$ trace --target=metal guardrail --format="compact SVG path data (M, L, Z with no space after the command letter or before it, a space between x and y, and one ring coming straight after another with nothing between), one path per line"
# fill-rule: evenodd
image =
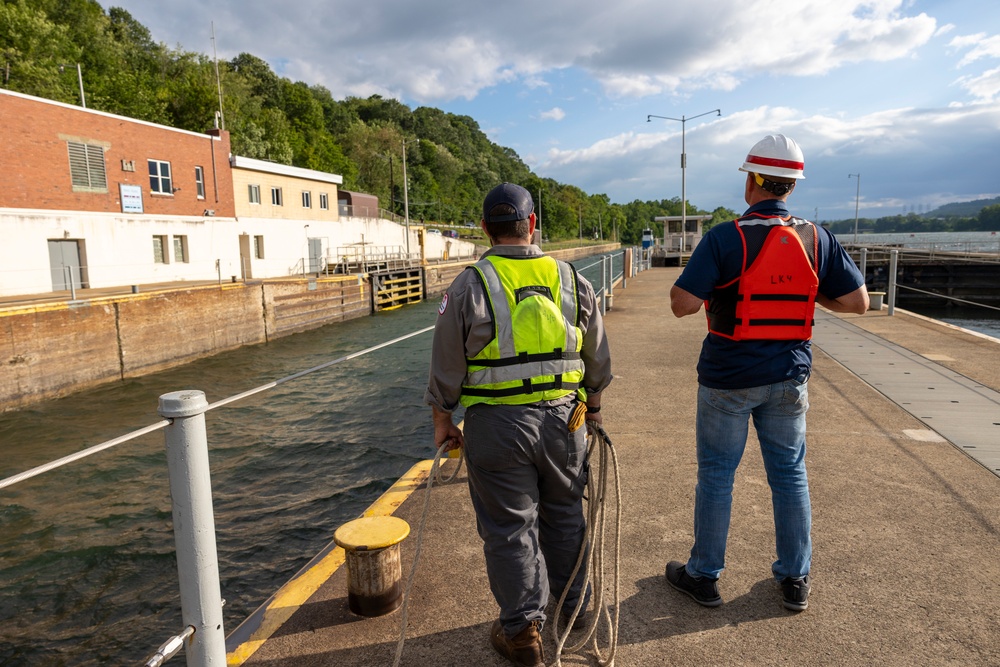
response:
M905 250L900 248L892 248L887 251L889 265L888 276L888 284L886 296L886 300L889 316L894 315L896 297L898 289L904 289L943 299L947 301L952 301L983 308L1000 311L998 307L966 300L948 295L940 294L906 285L900 285L897 280L899 273L898 265L900 256L905 254ZM862 276L866 276L867 263L873 260L869 257L870 249L863 246L860 250L860 260L858 264ZM991 261L1000 261L999 257ZM981 258L972 261L983 261ZM886 248L879 248L883 252Z
M890 244L878 244L866 245L849 243L843 244L850 254L865 253L871 262L887 262L891 253L896 251L898 258L915 262L926 261L942 261L988 263L1000 263L1000 241L996 250L984 249L983 245L970 242L932 242L930 243L917 243L901 246Z
M209 470L208 443L205 416L207 412L271 389L285 383L367 354L433 330L433 325L380 344L338 358L210 404L201 390L174 392L160 396L158 411L163 420L65 457L0 480L0 490L158 430L164 429L170 491L173 507L173 520L183 623L185 630L167 640L144 665L161 665L184 646L188 667L204 667L227 664L222 612L224 601L221 596Z

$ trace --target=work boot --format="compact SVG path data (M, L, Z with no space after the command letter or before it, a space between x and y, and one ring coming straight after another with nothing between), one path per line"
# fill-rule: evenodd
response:
M667 564L665 576L669 584L677 590L687 594L704 607L716 607L722 605L722 599L718 591L717 583L718 579L711 579L707 577L693 577L687 573L685 564L677 561L672 561Z
M807 609L810 590L809 576L807 575L801 578L796 578L786 577L780 583L783 596L783 607L792 611L803 611Z
M492 626L490 633L491 644L498 653L520 667L545 667L539 621L533 621L515 636L509 638L504 632L501 623L498 619Z
M580 612L572 624L572 630L577 631L586 628L590 620L589 611L585 609ZM572 609L561 614L560 615L559 622L560 630L564 631L567 623L572 614Z

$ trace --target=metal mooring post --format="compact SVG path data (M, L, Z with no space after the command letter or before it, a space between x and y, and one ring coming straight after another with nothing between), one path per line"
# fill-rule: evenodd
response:
M607 255L608 293L608 308L613 310L613 282L614 278L613 255L609 254Z
M603 255L601 258L601 311L602 315L606 314L608 299L608 290L605 265L605 258Z
M196 629L185 646L188 667L226 667L225 635L223 628L222 604L212 501L205 413L208 403L203 391L190 390L169 393L159 396L159 415L173 421L164 431L173 511L173 517L183 625Z
M863 280L866 280L866 270L867 256L868 248L861 248L860 253L860 264L859 268L863 278Z
M898 258L898 250L892 250L890 254L889 280L888 285L888 310L887 315L893 317L896 293Z

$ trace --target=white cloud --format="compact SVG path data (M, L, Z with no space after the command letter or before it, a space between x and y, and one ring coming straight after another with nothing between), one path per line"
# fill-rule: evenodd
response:
M962 77L957 82L961 87L969 92L975 99L977 103L988 103L1000 99L1000 67L987 71L978 76Z
M848 63L888 60L908 56L935 33L936 21L924 14L906 15L906 0L799 0L793 4L768 0L717 0L711 3L664 3L660 0L633 0L623 7L600 0L513 0L504 7L507 14L518 17L519 30L497 30L493 6L447 0L360 2L356 0L301 0L278 8L264 0L246 0L238 4L215 1L211 19L205 18L204 6L191 0L174 0L168 13L139 0L117 0L142 22L155 28L154 38L206 53L208 21L214 19L221 58L248 51L272 63L286 63L281 74L327 86L336 97L390 91L422 103L473 97L495 84L519 78L528 87L545 85L543 74L572 66L588 73L610 93L620 96L644 96L683 88L731 90L748 77L763 73L803 76L826 72ZM204 29L192 30L203 21Z
M970 64L982 58L1000 58L1000 36L996 35L989 37L982 33L971 35L959 36L952 39L949 46L955 49L970 49L957 66L961 67Z
M555 107L547 111L545 111L540 114L540 118L544 120L551 120L560 121L564 119L566 115L565 111L558 107Z

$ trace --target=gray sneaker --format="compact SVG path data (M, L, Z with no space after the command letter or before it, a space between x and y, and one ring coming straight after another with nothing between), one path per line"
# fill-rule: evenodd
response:
M810 590L809 577L807 575L801 578L796 578L786 577L780 582L783 598L783 607L792 611L803 611L807 609Z
M706 607L716 607L721 605L723 601L719 593L717 584L718 580L705 577L693 577L687 573L685 564L677 561L672 561L667 564L665 575L668 583L675 589L687 594L699 604Z

